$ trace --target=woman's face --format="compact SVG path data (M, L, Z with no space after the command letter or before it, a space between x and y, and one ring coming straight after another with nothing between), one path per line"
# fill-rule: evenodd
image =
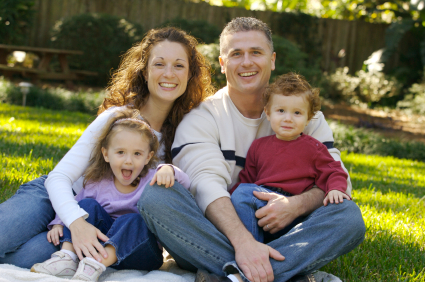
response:
M152 48L148 62L147 69L145 76L150 94L149 99L154 99L161 102L172 103L186 91L189 75L189 61L188 56L182 44L168 41L167 40L158 43Z

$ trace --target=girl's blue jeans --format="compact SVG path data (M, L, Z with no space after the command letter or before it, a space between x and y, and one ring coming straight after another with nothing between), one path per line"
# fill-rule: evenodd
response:
M114 220L96 200L88 198L78 202L79 206L86 211L89 215L86 221L96 227L110 239L106 242L99 241L105 246L108 245L114 246L116 252L117 262L111 267L118 269L156 270L162 266L163 260L162 251L159 247L154 235L148 229L140 214L136 213L125 214L119 217ZM70 230L64 226L64 235L59 242L72 242Z
M148 227L157 237L161 243L173 257L180 267L192 271L203 269L219 275L224 275L236 269L246 281L247 281L235 262L235 255L233 247L227 237L216 228L203 214L191 193L177 182L173 187L166 188L156 185L151 186L147 185L138 204L138 208ZM281 253L285 257L285 261L270 260L274 273L275 281L286 281L298 274L308 274L320 268L332 260L352 250L363 241L365 233L365 226L359 207L352 201L345 201L340 204L332 204L320 207L304 218L302 222L296 225L285 234L273 240L267 244ZM251 218L249 214L243 217Z
M55 246L47 241L47 225L53 220L55 213L53 209L43 182L48 176L42 176L21 186L13 197L0 204L0 263L12 264L24 268L30 268L36 263L42 262L50 258L52 253L59 250L59 246ZM101 230L111 239L106 243L113 245L117 251L118 262L113 268L122 269L134 269L149 270L159 268L163 262L162 253L153 234L149 232L142 218L137 214L132 214L125 225L125 217L111 226L108 230ZM107 220L101 214L96 217L100 225L105 225L100 218ZM83 207L89 214L91 212ZM122 236L120 241L118 236ZM125 242L122 247L121 242Z

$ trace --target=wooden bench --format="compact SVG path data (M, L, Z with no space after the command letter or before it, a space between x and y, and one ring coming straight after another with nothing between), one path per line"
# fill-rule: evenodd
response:
M56 80L65 80L67 85L71 87L72 85L72 80L76 80L84 78L86 76L97 76L96 72L80 70L71 70L69 67L67 57L69 55L82 55L83 51L73 50L67 50L44 48L24 46L8 45L0 44L0 69L5 77L10 77L14 73L18 73L35 81L43 79ZM36 68L28 68L17 66L7 66L7 55L15 51L31 52L37 54L40 58L40 62ZM50 63L54 55L57 56L60 64L60 71L56 71L50 68Z

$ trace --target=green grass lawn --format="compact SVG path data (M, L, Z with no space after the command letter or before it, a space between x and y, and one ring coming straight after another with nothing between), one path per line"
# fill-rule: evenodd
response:
M345 281L425 281L425 163L421 162L390 157L370 156L359 154L350 154L343 152L342 157L345 166L349 169L353 185L353 198L361 208L367 228L366 240L352 252L339 258L322 269L338 276ZM0 103L0 188L0 202L4 201L14 194L20 185L43 174L47 174L77 140L94 116L72 112L64 112L27 108Z

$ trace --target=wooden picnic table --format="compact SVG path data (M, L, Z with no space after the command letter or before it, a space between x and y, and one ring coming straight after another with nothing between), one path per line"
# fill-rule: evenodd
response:
M67 50L35 47L0 44L0 71L2 71L4 76L10 76L14 73L19 73L26 77L32 78L34 80L46 79L57 80L65 80L68 85L72 86L72 80L82 79L85 76L94 76L98 74L95 72L80 70L70 70L67 58L68 55L82 55L83 51L73 50ZM36 68L28 68L17 66L7 66L7 56L14 51L18 51L31 52L36 54L40 57L40 62ZM60 64L60 70L58 71L53 70L50 66L50 62L54 56L57 56Z

